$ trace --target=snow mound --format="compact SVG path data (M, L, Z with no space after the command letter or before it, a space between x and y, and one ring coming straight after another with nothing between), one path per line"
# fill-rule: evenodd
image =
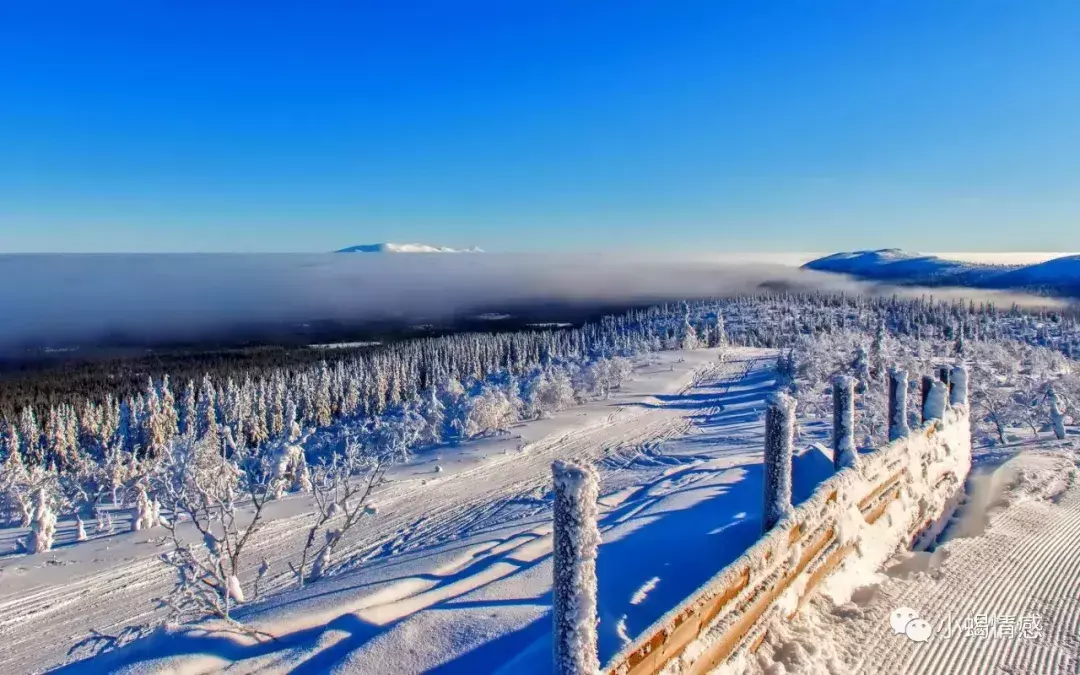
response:
M447 247L416 243L394 243L389 242L383 243L358 245L341 249L336 252L341 253L478 253L483 252L481 248L474 247L463 249L456 249Z

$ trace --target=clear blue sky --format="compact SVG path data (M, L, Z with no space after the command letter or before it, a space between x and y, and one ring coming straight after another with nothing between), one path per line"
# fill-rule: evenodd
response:
M81 1L11 2L0 4L0 251L317 251L376 241L418 241L501 250L633 249L791 251L894 246L925 250L1080 250L1080 3L1075 0L752 0L656 1L524 0L397 2Z

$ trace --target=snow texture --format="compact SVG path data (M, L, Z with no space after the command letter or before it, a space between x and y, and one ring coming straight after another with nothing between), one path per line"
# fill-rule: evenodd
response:
M596 559L601 538L597 524L598 512L599 480L596 470L590 466L557 460L552 466L555 495L554 511L553 652L555 671L561 675L593 675L599 671L597 624L597 590Z
M764 491L763 530L767 532L792 511L792 466L794 443L794 423L795 401L790 396L778 391L770 398L766 415L766 434L764 456Z

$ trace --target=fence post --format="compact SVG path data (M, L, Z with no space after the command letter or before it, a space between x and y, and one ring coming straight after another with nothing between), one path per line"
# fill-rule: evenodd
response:
M922 411L922 415L924 424L931 420L943 420L946 407L948 393L945 384L939 381L932 381L931 388L924 401Z
M963 364L955 366L952 370L950 379L951 385L949 395L949 402L951 406L968 406L968 385L969 375L966 367Z
M926 413L926 405L935 381L933 377L929 375L924 375L921 379L921 409L923 412L923 423L927 422Z
M947 366L941 366L939 369L939 380L947 386L950 393L950 398L953 389L953 385L951 373L951 369Z
M908 405L907 401L908 377L906 370L893 368L889 373L889 421L889 440L894 441L907 436L910 432L907 420Z
M834 410L833 423L833 437L834 467L837 471L846 467L858 468L858 458L854 438L855 400L854 389L855 383L854 379L848 376L842 375L835 379L833 385L833 404Z
M553 597L553 646L554 672L558 675L595 675L599 670L597 623L597 592L596 559L601 537L597 526L599 483L597 473L591 466L556 460L552 465L554 488Z
M766 414L764 461L764 485L763 532L769 531L791 511L792 473L792 465L794 438L794 417L795 399L781 392L777 392L770 397Z

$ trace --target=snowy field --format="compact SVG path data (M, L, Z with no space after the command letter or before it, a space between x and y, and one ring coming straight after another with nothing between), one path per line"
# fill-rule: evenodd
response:
M931 373L935 356L907 346L902 353L880 328L868 355L847 332L805 343L793 353L753 347L717 349L667 350L636 356L631 377L609 396L510 427L509 432L421 451L395 467L370 501L371 511L334 552L338 565L323 579L297 590L292 571L314 518L309 496L299 491L269 503L239 575L249 601L233 609L233 618L274 638L268 641L201 627L163 630L96 657L85 639L158 623L166 613L154 601L174 589L177 574L159 559L172 545L162 527L130 533L132 510L111 510L117 535L90 534L89 541L77 542L75 521L61 517L54 550L29 556L17 552L27 529L0 529L0 672L148 672L551 673L551 462L560 459L593 462L600 473L599 657L607 660L749 547L760 535L765 399L797 374L799 399L793 499L798 504L834 471L830 451L831 409L824 395L833 369L862 373L879 358L904 364L912 373ZM775 626L748 668L755 673L864 673L1076 672L1080 584L1071 555L1080 543L1080 488L1076 483L1079 440L1049 441L1044 397L1031 406L1028 391L1041 391L1062 360L1047 349L1012 353L991 342L971 346L973 387L981 406L975 471L957 519L932 551L898 555L839 607L820 596L792 621ZM902 607L933 624L935 632L921 644L892 629L892 614ZM882 415L884 395L875 388L861 396L860 424L872 429ZM989 632L990 622L1014 625L1009 636Z
M623 389L608 400L571 408L549 419L520 424L508 435L428 452L395 471L392 481L373 500L378 511L341 553L354 567L301 591L288 591L244 608L238 617L278 637L278 642L257 645L232 637L187 635L142 642L152 650L128 649L118 655L133 669L158 670L170 658L200 670L239 662L239 670L474 673L509 668L508 672L549 672L550 508L550 463L558 458L593 459L601 466L604 544L599 562L602 658L607 657L739 553L758 536L763 401L772 388L772 351L739 348L722 364L713 350L663 352L649 357ZM5 672L34 672L63 663L71 646L94 630L109 634L152 619L155 611L150 599L168 592L175 574L156 559L164 539L153 530L101 538L37 555L8 557L0 560L0 667ZM304 497L295 496L271 504L270 521L258 535L252 560L268 559L272 572L263 582L264 594L289 585L288 561L295 556L308 521ZM70 672L103 672L119 668L117 660L101 657L72 664ZM828 459L815 451L804 458L803 476L828 475ZM59 542L72 540L73 524L61 522ZM8 530L7 541L25 533Z

